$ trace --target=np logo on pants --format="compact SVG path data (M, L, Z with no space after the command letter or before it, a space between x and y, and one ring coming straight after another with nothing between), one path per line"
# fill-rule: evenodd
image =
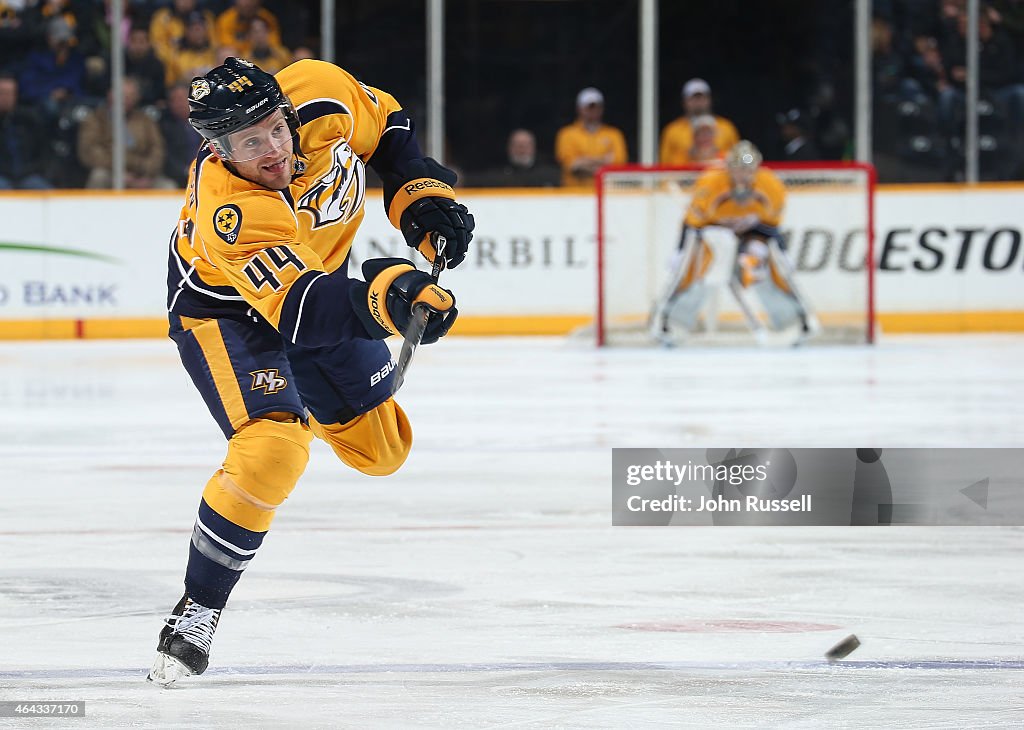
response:
M255 371L250 373L253 379L251 391L263 390L266 395L274 394L287 387L288 383L286 379L280 376L278 369L267 369Z

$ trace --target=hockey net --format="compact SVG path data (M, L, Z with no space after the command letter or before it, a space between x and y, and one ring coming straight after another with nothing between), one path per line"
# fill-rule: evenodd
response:
M788 192L781 228L785 251L793 266L795 281L822 326L813 343L872 343L875 332L873 267L867 264L874 260L873 222L874 170L869 164L824 162L820 163L764 163L781 178ZM632 165L604 169L597 175L597 309L594 335L598 345L634 345L655 344L648 330L653 307L667 284L694 183L705 169ZM750 344L754 339L727 287L736 253L735 235L721 229L707 234L716 261L708 273L709 300L698 330L686 340L695 344Z

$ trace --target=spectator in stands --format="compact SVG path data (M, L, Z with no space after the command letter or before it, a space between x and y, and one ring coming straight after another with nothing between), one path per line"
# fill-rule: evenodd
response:
M292 57L292 62L305 59L316 58L316 55L311 48L304 46L298 46L293 50Z
M739 140L738 131L730 120L712 114L712 106L711 87L704 79L694 78L686 82L682 88L682 105L684 114L666 126L661 135L659 161L664 165L682 165L691 162L689 154L693 146L693 118L711 114L716 124L715 145L719 150L730 150Z
M473 185L491 187L554 187L559 185L559 169L553 165L538 161L535 135L527 129L516 129L510 133L507 145L507 163L500 168L486 172L469 181Z
M213 47L210 42L210 28L207 22L207 15L198 11L194 11L186 17L185 33L178 43L176 50L167 66L167 85L188 84L195 76L203 74L219 63Z
M157 57L169 68L174 62L174 57L184 45L187 27L191 20L193 13L198 13L204 22L203 26L206 36L206 48L212 48L215 43L213 28L215 20L213 14L208 10L197 11L197 0L175 0L171 6L160 8L153 14L150 24L150 40ZM167 84L174 83L168 70Z
M162 102L166 97L164 64L157 57L150 44L148 30L144 27L140 26L131 28L125 48L125 74L135 77L140 83L141 105L154 105Z
M555 156L562 169L562 185L569 187L586 187L592 185L595 173L603 166L624 163L629 159L624 134L617 128L603 123L604 95L595 87L587 87L580 91L576 100L577 117L575 123L562 127L557 133L555 145Z
M978 20L979 45L979 81L982 92L1007 107L1011 126L1019 129L1024 121L1024 84L1020 83L1016 52L1008 35L1002 29L994 28L986 13L981 13ZM950 83L940 94L940 114L948 130L954 132L957 110L963 107L965 98L964 89L966 78L966 43L967 21L966 13L961 13L956 20L956 34L950 37L941 53L949 73Z
M828 160L849 159L853 155L851 129L839 107L834 86L829 81L822 81L815 88L808 100L808 125L813 131L812 135L823 159Z
M275 74L293 61L289 50L273 40L269 25L262 17L256 16L250 23L248 38L249 51L246 58L256 64L268 73Z
M798 109L794 108L784 113L776 114L776 120L779 127L779 133L783 144L781 155L783 159L791 161L815 161L821 159L821 155L812 137L805 114Z
M947 72L940 53L938 41L935 37L922 35L915 38L913 44L913 50L908 68L911 77L917 84L922 93L933 100L937 100L945 89L949 86Z
M234 46L242 56L248 57L250 49L249 44L249 33L252 20L257 17L262 18L269 26L272 43L279 46L281 42L278 20L272 13L261 6L260 0L235 0L233 6L219 15L216 20L215 31L216 42L222 46Z
M0 74L0 189L47 189L53 187L42 174L46 144L45 136L38 119L30 110L18 107L18 86L16 78L9 74Z
M168 102L167 109L160 119L160 128L166 147L165 160L163 170L164 175L170 179L180 188L184 188L187 183L189 169L196 158L197 153L203 140L188 122L189 108L188 98L190 86L184 84L171 87L168 91Z
M215 65L224 63L227 58L232 57L244 57L244 55L240 49L232 45L221 45L216 48L214 54L216 60Z
M38 2L29 2L32 18L31 22L39 28L45 28L55 19L59 18L64 20L73 33L70 42L84 57L101 54L101 43L96 34L98 26L102 26L102 14L91 0L38 0Z
M25 56L40 37L37 26L33 23L26 0L12 2L8 0L0 0L0 68L8 68Z
M966 10L967 0L940 0L939 4L940 8L940 22L945 23L955 23L958 17L962 15Z
M687 154L688 163L706 165L722 159L726 151L719 148L716 143L717 136L717 126L715 118L709 114L697 116L691 120L693 143Z
M162 175L165 153L164 143L157 123L139 106L140 92L139 81L133 77L126 77L123 84L127 146L125 153L126 187L133 189L159 188L170 189L175 187L174 183ZM109 92L107 103L97 108L81 122L78 138L78 154L80 162L89 170L86 188L111 188L113 180L113 137L111 117L111 96Z
M48 22L46 28L46 48L37 50L29 54L22 65L18 80L22 99L41 110L48 116L55 117L64 103L75 97L82 95L85 75L85 63L82 54L76 49L74 32L65 18L57 16Z
M985 7L985 12L992 25L1004 30L1019 44L1024 38L1024 0L989 0Z
M919 83L912 78L903 54L897 51L894 45L894 31L891 22L886 18L876 15L872 20L871 28L873 93L881 100L897 102L907 100L915 100L917 96L923 93Z

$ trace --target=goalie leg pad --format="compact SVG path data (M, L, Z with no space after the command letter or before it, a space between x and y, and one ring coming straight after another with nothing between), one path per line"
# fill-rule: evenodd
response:
M775 282L771 280L766 280L758 283L750 288L755 292L768 319L770 329L777 331L791 327L799 321L802 308L792 295L776 286Z
M387 476L402 466L409 454L412 443L412 430L404 411L393 399L388 399L373 409L354 418L346 423L322 424L310 415L309 422L313 433L328 444L345 464L365 474L373 476Z
M203 499L216 513L233 523L253 532L264 532L268 530L276 509L289 496L307 465L312 437L310 430L295 416L289 421L279 421L266 418L255 419L238 430L229 441L227 455L222 467L208 483L203 494Z
M688 246L680 251L680 257L672 268L673 272L666 291L652 319L652 334L658 339L666 339L670 330L670 322L679 326L687 332L693 332L707 296L705 277L713 262L714 258L711 248L703 239L698 239L694 245Z
M748 285L756 294L767 317L771 330L780 331L798 325L808 334L813 334L818 328L817 322L807 302L801 294L795 283L792 266L776 242L772 241L767 246L762 269L764 273L759 280Z

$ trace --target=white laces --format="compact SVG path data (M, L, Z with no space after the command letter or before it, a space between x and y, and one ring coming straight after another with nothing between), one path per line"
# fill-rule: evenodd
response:
M176 633L208 654L212 645L212 641L221 610L205 607L188 599L182 615L172 615L165 619L165 623Z

